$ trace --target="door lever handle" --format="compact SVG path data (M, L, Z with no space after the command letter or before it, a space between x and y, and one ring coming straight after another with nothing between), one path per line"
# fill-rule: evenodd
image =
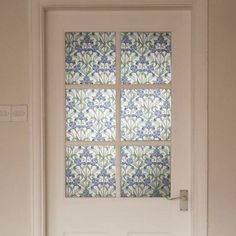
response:
M175 200L180 199L180 211L188 211L188 190L180 190L180 192L179 196L175 197L168 197L165 199L170 200Z

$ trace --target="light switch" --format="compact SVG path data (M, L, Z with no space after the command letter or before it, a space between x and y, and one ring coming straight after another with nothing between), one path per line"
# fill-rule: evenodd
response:
M8 106L1 105L0 108L0 122L5 121L5 122L10 121L11 113L11 108L12 107Z
M12 106L11 109L11 121L27 121L28 113L27 115L28 111L27 113L28 108L27 110L27 105L14 105L16 106Z

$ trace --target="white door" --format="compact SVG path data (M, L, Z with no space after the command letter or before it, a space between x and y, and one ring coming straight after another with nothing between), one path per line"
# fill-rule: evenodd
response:
M189 11L165 10L85 10L55 10L47 12L46 23L46 140L47 221L47 236L191 236L191 198L188 211L180 211L179 200L166 200L171 196L178 196L181 189L191 191L191 174L190 170L191 140L190 45L191 17Z

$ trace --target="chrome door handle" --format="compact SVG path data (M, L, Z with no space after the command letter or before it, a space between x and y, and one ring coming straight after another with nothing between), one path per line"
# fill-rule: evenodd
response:
M188 211L188 190L180 190L180 192L179 196L175 197L168 197L165 199L170 200L175 200L180 199L180 211Z

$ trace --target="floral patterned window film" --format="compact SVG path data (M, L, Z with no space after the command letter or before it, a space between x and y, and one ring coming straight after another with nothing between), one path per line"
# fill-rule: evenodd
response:
M65 194L66 198L87 197L170 197L171 181L171 121L172 117L171 110L172 89L171 78L171 32L65 32Z
M116 71L115 60L115 33L109 32L67 32L65 35L65 78L66 84L115 84L115 75Z
M171 82L171 32L126 32L121 34L121 38L122 42L121 47L121 78L123 84L167 84Z
M109 141L115 139L115 90L109 89L66 89L66 139L69 141Z
M170 89L141 89L125 90L125 89L121 91L121 134L122 140L170 140L171 128L171 93Z
M115 150L114 146L97 146L85 147L78 146L74 147L66 147L66 197L114 197L116 193L115 178Z
M122 160L121 162L122 182L121 193L122 197L166 197L170 196L170 146L122 146L121 156Z

